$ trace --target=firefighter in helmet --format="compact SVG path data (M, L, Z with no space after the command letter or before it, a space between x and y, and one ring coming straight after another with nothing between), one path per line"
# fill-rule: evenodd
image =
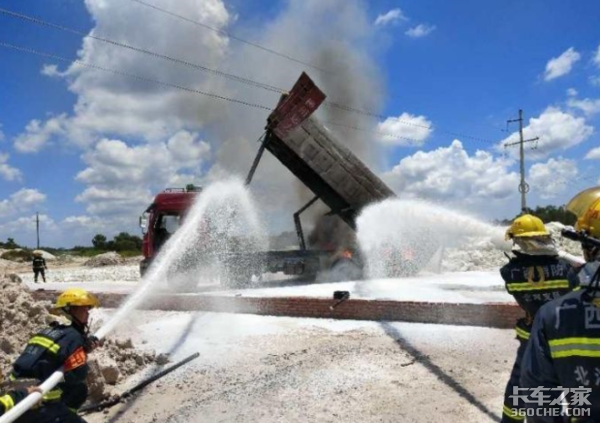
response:
M96 338L88 334L88 325L90 309L98 306L98 300L94 295L81 288L70 288L59 295L52 310L53 314L60 314L69 320L70 324L53 323L30 338L24 350L14 363L10 379L16 385L20 385L18 389L14 389L5 396L0 397L6 412L26 395L22 381L31 381L33 386L42 382L63 366L64 380L43 396L40 404L26 412L15 421L19 423L48 423L52 422L71 423L81 423L85 421L77 415L77 409L86 401L87 393L86 377L88 372L87 354L100 344Z
M514 388L519 384L522 357L530 335L533 318L542 305L571 291L575 284L568 279L568 274L572 268L570 264L558 257L558 252L550 235L541 219L530 214L525 214L516 218L506 232L506 240L512 239L514 246L509 262L500 269L501 276L505 282L506 289L525 312L525 317L518 319L516 323L516 337L519 342L516 358L505 391L502 418L502 423L517 422L523 422L525 418L518 413L519 404L515 404L512 396Z
M535 415L549 414L563 410L568 416L562 420L574 423L596 423L600 421L600 186L579 192L567 205L567 209L578 217L574 230L563 230L563 236L580 241L587 263L577 271L577 276L581 288L547 304L540 309L533 325L530 342L524 354L520 386L525 389L543 387L547 394L551 392L564 392L563 404L553 405L546 401L544 405L536 404ZM547 422L556 421L545 417L536 417L532 422ZM527 407L535 407L531 402Z
M43 282L46 282L45 274L45 270L47 270L46 260L44 259L41 251L37 250L32 253L34 257L32 263L32 267L34 274L34 282L37 283L39 274L41 274Z

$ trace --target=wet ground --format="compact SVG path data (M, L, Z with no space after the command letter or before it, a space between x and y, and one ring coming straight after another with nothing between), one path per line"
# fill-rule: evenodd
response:
M97 413L86 417L90 423L121 422L338 422L419 422L450 421L491 422L499 420L504 385L508 377L516 347L513 330L401 323L347 322L322 319L298 319L209 313L137 312L127 324L116 332L121 336L132 336L137 346L171 353L174 362L199 351L201 357L157 382L127 404L114 407L107 414ZM122 384L123 390L136 381L130 380Z

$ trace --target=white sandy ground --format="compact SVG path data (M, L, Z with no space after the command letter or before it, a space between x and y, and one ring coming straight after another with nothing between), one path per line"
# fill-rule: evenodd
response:
M352 299L379 299L409 301L423 301L465 303L487 303L491 302L514 303L513 297L505 292L504 284L497 270L447 273L443 274L428 274L402 279L386 279L352 282L302 284L291 286L278 286L277 282L269 282L253 289L233 290L223 290L212 282L200 283L200 294L205 295L218 295L252 297L308 297L331 298L334 291L339 290L350 291ZM114 266L102 268L86 268L60 269L48 275L48 284L34 284L31 273L19 274L31 289L44 289L61 290L71 287L80 287L96 292L130 293L138 286L140 276L135 276L138 269L134 266ZM158 287L157 291L168 292L168 287Z
M129 422L135 423L158 422L174 423L225 422L247 423L252 422L419 422L498 422L504 386L508 378L517 345L513 331L459 326L304 319L211 313L134 312L126 324L118 327L114 335L132 337L135 346L170 353L175 361L199 351L201 355L198 359L162 379L126 404L113 407L107 414L97 413L85 417L90 423ZM94 310L94 318L99 325L114 310ZM139 380L138 376L120 385L124 390Z

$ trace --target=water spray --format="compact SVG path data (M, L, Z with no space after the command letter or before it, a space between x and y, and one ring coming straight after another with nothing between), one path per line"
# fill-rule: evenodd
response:
M256 248L264 248L265 237L263 228L253 202L242 180L233 179L228 181L221 181L208 186L196 199L181 227L169 238L148 270L138 289L134 292L120 308L94 335L101 342L117 325L149 295L156 286L167 279L173 265L188 251L193 251L202 240L198 238L206 234L197 230L207 218L212 219L220 229L226 232L233 230L241 231L248 237L256 240ZM44 395L50 391L64 379L64 367L61 367L39 386L39 390L30 394L0 418L0 423L11 423L40 401ZM230 213L222 214L223 208L235 214L234 222L220 220L229 218ZM223 237L218 239L223 242Z

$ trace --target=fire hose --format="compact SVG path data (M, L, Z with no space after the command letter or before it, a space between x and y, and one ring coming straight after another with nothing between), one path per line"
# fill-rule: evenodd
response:
M155 381L170 373L178 368L199 357L200 353L196 353L168 367L144 380L115 398L111 400L89 405L81 408L78 412L87 413L104 409L115 405L128 398L135 393Z
M30 394L0 418L0 423L10 423L18 418L33 406L41 400L43 396L55 387L59 383L63 380L64 374L64 366L55 372L39 386L39 390ZM198 357L200 353L196 353L183 360L165 369L143 381L111 401L84 407L79 411L83 412L88 412L105 408L114 405L153 382Z
M40 401L44 395L50 391L59 383L63 380L64 374L64 366L55 372L39 386L39 392L34 392L30 394L24 399L17 404L0 418L0 423L11 423Z
M345 301L349 300L351 294L347 291L335 291L333 297L334 300L337 300L334 304L330 306L330 310L332 311Z

